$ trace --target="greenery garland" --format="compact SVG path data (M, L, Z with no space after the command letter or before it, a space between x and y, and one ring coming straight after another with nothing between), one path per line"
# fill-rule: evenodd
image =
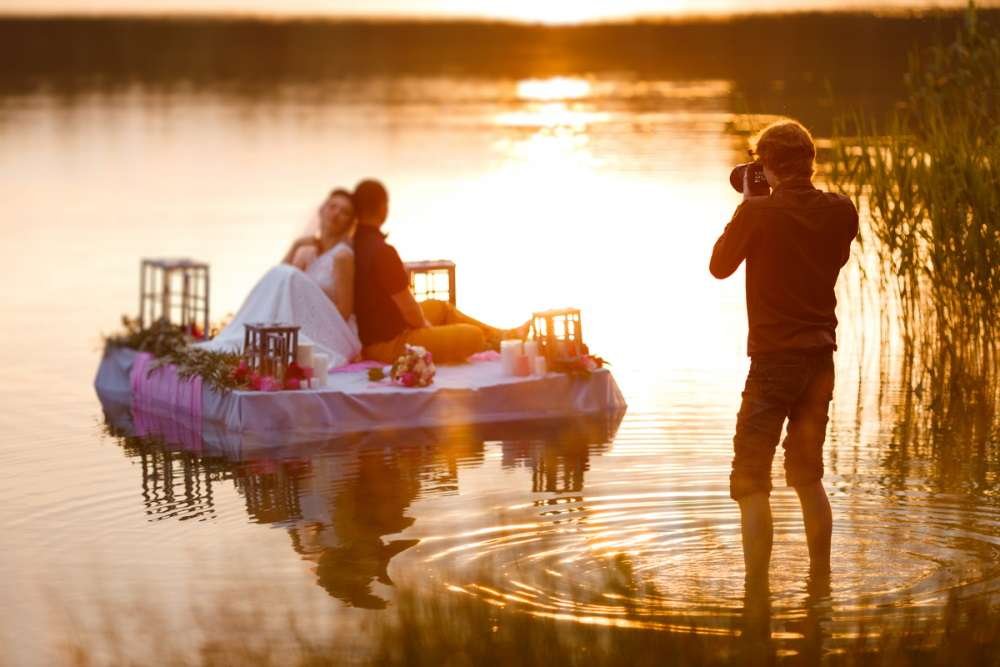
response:
M201 377L205 385L217 391L225 392L248 387L247 377L241 377L235 372L242 358L238 353L213 351L191 346L197 339L184 328L162 319L152 323L149 327L143 328L137 319L122 316L123 330L105 337L105 348L126 348L151 354L156 360L149 370L150 375L168 365L174 365L179 379L188 380L196 376Z

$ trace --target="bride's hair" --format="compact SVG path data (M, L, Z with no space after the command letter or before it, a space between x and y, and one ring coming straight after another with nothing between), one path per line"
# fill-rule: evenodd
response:
M357 213L357 204L353 194L349 190L339 187L330 191L330 192L324 201L324 203L334 196L342 196L346 198L350 201L355 212L355 218Z
M318 236L320 228L320 210L325 203L333 196L345 196L351 203L355 213L354 217L357 218L357 211L358 207L354 195L348 190L342 187L338 187L331 190L309 218L300 236Z

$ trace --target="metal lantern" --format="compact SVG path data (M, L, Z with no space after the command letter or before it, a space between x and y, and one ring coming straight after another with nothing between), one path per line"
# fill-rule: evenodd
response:
M162 319L190 330L198 326L205 336L209 331L209 264L183 259L147 259L141 260L139 324L144 328Z
M583 341L581 313L580 309L556 309L532 314L531 337L539 343L540 352L550 361L573 358L587 353L587 349Z
M409 276L410 290L418 301L433 299L446 301L456 306L456 263L446 260L431 260L433 261L407 262L405 268Z
M264 376L283 378L287 368L294 361L298 343L299 326L279 323L253 323L244 325L245 331L243 352L250 370Z

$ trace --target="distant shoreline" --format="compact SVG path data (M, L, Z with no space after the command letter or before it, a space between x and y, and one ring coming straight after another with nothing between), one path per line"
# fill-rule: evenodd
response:
M950 43L965 22L964 9L883 15L854 11L740 15L721 19L622 22L556 26L513 22L263 19L180 16L157 17L0 17L0 95L54 94L70 101L79 94L134 90L195 91L229 95L268 104L290 85L323 92L325 83L357 79L397 80L403 77L461 79L517 80L530 78L606 76L637 80L733 82L733 106L747 112L780 112L823 127L830 126L832 110L863 101L886 108L900 98L911 52L935 43ZM999 30L1000 9L980 9L976 18L983 30ZM637 107L661 104L654 98L628 100Z
M237 23L367 25L433 25L454 26L465 25L564 30L599 27L691 25L729 23L751 20L778 20L801 17L920 19L947 17L966 13L964 3L951 6L919 7L882 6L865 9L783 9L755 11L719 12L694 11L676 14L642 15L621 18L558 22L468 16L370 15L356 14L334 15L308 12L294 13L184 11L143 12L61 11L42 12L34 11L0 10L0 22L34 21L39 22L112 22ZM977 3L978 14L1000 13L1000 1L987 4Z

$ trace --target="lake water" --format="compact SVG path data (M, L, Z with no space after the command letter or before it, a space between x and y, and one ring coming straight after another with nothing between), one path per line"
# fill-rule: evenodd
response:
M727 497L732 431L747 367L742 272L721 283L707 273L710 249L740 198L727 184L729 168L745 155L738 81L731 78L662 78L604 71L523 76L457 76L425 72L400 76L378 74L270 84L266 94L203 85L83 84L69 95L57 88L8 89L0 98L0 264L3 268L0 410L0 522L6 548L0 550L0 639L12 664L49 663L61 640L114 626L138 656L150 645L132 637L210 638L212 624L191 609L228 596L276 610L261 625L280 629L286 611L301 613L306 633L328 629L363 647L366 626L403 591L456 590L532 612L601 623L621 618L625 605L608 583L618 558L627 559L641 588L635 603L644 624L663 625L684 617L709 632L729 627L741 616L744 590L737 505ZM449 258L457 262L459 307L502 326L522 322L532 311L572 304L582 309L590 348L608 359L630 407L620 424L581 425L567 430L500 429L388 439L372 435L303 447L205 454L195 446L157 445L112 435L92 386L102 341L137 304L139 258L188 255L212 264L212 313L234 312L256 279L275 263L330 188L371 176L384 180L391 192L390 237L405 259ZM804 619L820 614L829 651L876 609L936 615L952 591L975 596L1000 590L1000 514L995 450L972 450L960 431L910 435L913 390L900 381L891 348L879 344L877 309L862 304L854 260L842 279L837 380L826 449L826 478L835 517L832 589L818 592L806 589L807 555L796 497L775 465L775 541L771 583L772 635L784 650L795 651ZM779 114L790 107L783 101L756 110Z

